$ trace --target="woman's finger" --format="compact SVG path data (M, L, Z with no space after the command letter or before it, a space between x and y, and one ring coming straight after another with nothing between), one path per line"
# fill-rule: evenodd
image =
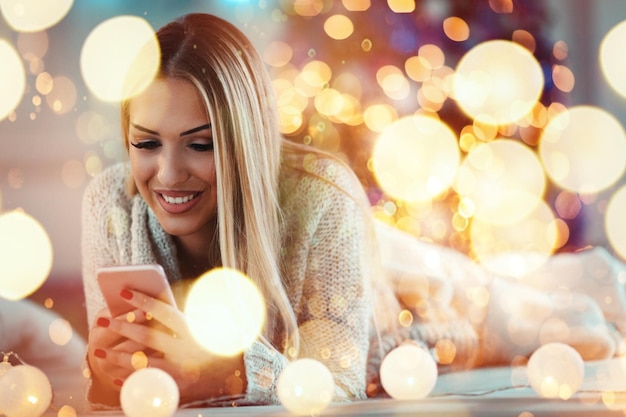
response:
M120 296L137 309L145 312L145 320L156 320L172 330L181 329L186 326L184 315L176 307L155 298L134 290L125 289L121 292Z

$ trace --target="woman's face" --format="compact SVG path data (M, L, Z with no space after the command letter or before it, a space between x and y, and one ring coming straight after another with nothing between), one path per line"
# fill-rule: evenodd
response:
M209 236L214 227L217 210L216 177L211 126L201 96L190 81L172 78L158 78L145 91L131 100L129 111L129 153L132 175L139 192L152 210L167 233L183 238L201 234Z

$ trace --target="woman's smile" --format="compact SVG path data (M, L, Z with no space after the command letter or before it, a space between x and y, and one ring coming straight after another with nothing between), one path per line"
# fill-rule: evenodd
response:
M195 207L200 202L202 193L200 192L191 192L169 191L160 191L155 193L157 196L157 200L165 211L171 214L181 214L189 211Z

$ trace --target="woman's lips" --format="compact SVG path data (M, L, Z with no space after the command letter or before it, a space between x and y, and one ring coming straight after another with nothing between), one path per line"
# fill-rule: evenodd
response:
M182 214L192 209L200 200L201 192L170 192L166 193L162 192L156 192L157 197L160 204L165 211L172 214Z

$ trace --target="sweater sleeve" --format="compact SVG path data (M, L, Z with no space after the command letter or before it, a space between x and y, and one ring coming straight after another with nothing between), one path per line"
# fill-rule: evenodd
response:
M82 230L81 240L82 262L82 274L89 329L93 325L94 317L99 310L106 306L96 279L96 269L101 266L115 265L124 263L128 257L118 243L131 239L126 236L130 233L130 217L128 207L129 203L124 190L124 166L120 164L108 169L93 179L87 187L83 196L82 207Z
M349 168L335 159L308 155L300 166L290 172L291 184L283 188L283 192L289 196L284 199L283 208L286 220L283 261L286 287L297 317L301 342L299 356L316 359L325 365L333 375L336 387L335 401L346 401L365 398L365 373L369 344L370 320L371 316L369 286L371 275L374 271L371 226L371 213L362 186Z

